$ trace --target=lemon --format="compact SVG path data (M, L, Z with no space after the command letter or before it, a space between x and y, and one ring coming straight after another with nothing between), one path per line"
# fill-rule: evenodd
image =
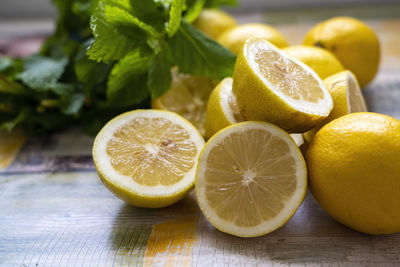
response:
M217 9L203 9L203 10L193 24L196 28L200 30L211 38L216 39L223 33L227 30L236 26L236 22L234 18L227 13Z
M304 46L298 45L300 46L292 46L281 49L290 56L302 62L308 66L312 69L318 74L321 79L324 79L334 74L344 70L344 68L337 58L333 54L327 50L319 47Z
M220 131L209 140L200 154L196 174L196 182L195 187L198 203L203 213L210 223L223 232L242 237L254 237L269 233L282 226L290 219L300 205L306 193L307 184L305 163L300 151L290 136L285 132L273 124L262 122L241 122L228 127Z
M235 54L239 54L242 47L247 39L252 39L257 38L262 39L266 39L279 48L286 47L288 44L284 36L277 30L273 27L265 24L259 23L251 23L247 24L243 24L226 31L216 40L224 46L229 49Z
M323 121L320 125L304 134L306 140L310 141L315 133L317 131L324 125L335 119L350 113L359 112L363 112L367 111L367 109L364 98L361 91L356 78L350 71L343 71L329 77L323 81L324 85L328 90L333 98L334 106L328 118Z
M209 78L201 76L196 76L179 73L177 68L172 68L172 78L171 89L158 98L152 101L152 108L171 111L179 114L191 122L200 132L204 137L205 133L204 126L208 99L215 85L215 81Z
M213 135L218 131L226 127L231 125L245 120L238 107L236 99L232 92L232 86L233 80L229 77L222 80L215 88L211 94L208 102L207 107L205 126L206 138L209 138Z
M233 91L235 95L241 111L248 120L272 122L287 131L297 133L303 132L311 129L318 124L329 115L333 105L332 99L322 82L316 73L303 63L290 57L267 41L260 39L252 39L247 41L238 57L235 65L233 81Z
M362 22L354 18L346 17L335 17L318 24L307 33L303 42L304 45L317 46L324 48L330 51L337 57L344 67L354 73L362 87L368 84L375 76L378 69L380 57L380 48L379 41L373 30Z
M335 219L345 225L355 230L370 234L388 234L400 231L400 127L400 121L386 115L364 112L347 114L331 122L318 131L310 144L306 154L311 192L324 209Z
M92 153L95 166L102 181L110 191L118 197L135 206L153 208L164 207L174 203L183 198L193 187L198 155L204 145L204 139L192 124L177 114L168 111L148 110L135 110L118 116L106 124L96 137Z

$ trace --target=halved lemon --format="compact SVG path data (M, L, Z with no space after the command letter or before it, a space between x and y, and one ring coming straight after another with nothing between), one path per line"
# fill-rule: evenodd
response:
M205 125L206 138L209 138L217 132L222 129L233 124L240 122L245 120L237 104L236 98L232 92L232 85L233 81L230 77L222 80L215 88L211 94L207 106Z
M289 134L273 124L262 122L241 122L225 128L217 133L209 140L200 154L196 174L196 195L200 208L210 223L223 232L242 237L254 237L269 233L282 226L290 219L302 202L306 192L307 184L305 163L302 154Z
M333 102L329 93L316 73L302 62L290 57L266 40L256 39L251 39L246 41L244 46L236 61L233 80L233 90L243 115L249 120L272 122L287 131L297 133L303 132L311 129L328 116L333 106Z
M232 91L232 87L233 79L229 77L222 80L215 88L211 94L207 105L206 120L205 124L206 138L211 138L215 133L224 128L239 122L246 121L238 106L236 98ZM300 146L304 143L303 134L290 134L290 135L297 145Z
M323 126L333 120L350 113L361 112L367 112L367 107L359 85L357 80L354 74L350 71L343 71L326 78L323 82L330 93L332 97L334 102L334 106L329 116L319 125L315 128L305 133L304 136L307 141L311 141L312 138L317 131Z
M146 110L136 110L118 116L106 124L96 137L92 153L95 166L102 181L110 191L120 198L135 206L153 208L164 207L174 203L184 197L193 187L198 156L204 144L204 139L192 124L177 114L168 111Z
M153 101L152 106L153 109L160 109L175 112L191 122L200 132L204 137L205 133L204 127L207 101L210 95L215 86L216 82L212 79L201 76L196 76L180 73L179 73L177 68L172 68L172 78L171 89L161 96Z

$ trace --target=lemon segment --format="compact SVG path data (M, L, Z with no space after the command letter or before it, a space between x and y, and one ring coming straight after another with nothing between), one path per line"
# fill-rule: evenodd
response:
M222 34L226 31L236 26L236 21L232 16L227 13L217 9L203 9L199 16L193 24L195 27L213 39L217 39Z
M327 124L316 133L310 144L306 153L307 164L309 175L310 189L315 198L320 204L334 219L351 228L364 233L373 234L387 234L400 232L400 196L399 192L400 184L400 121L385 115L365 112L358 112L343 116Z
M205 124L206 138L209 138L217 132L222 129L238 122L244 121L245 119L241 113L239 108L235 97L232 92L232 87L233 81L230 77L222 80L215 88L211 94L207 105L206 120Z
M193 187L195 170L197 163L197 158L204 144L204 140L194 126L180 116L172 112L151 110L135 110L118 116L105 125L96 138L93 147L93 157L96 168L103 183L117 196L129 203L136 206L154 208L167 206L181 199Z
M317 131L324 125L335 119L350 113L359 112L367 112L367 107L365 101L358 83L356 78L352 72L348 71L343 71L329 77L323 81L324 85L330 93L334 102L334 106L329 116L319 125L315 128L305 133L304 136L307 141L311 141L312 138Z
M249 120L272 122L287 131L298 133L306 131L317 125L328 116L333 106L333 102L329 93L316 73L303 63L290 57L267 41L259 39L251 39L246 42L236 61L233 80L233 90L243 115Z
M256 38L263 39L267 40L279 48L285 47L288 45L287 41L283 35L279 31L273 27L265 24L259 23L249 23L247 24L243 24L236 27L230 29L226 31L217 39L220 44L229 49L235 54L239 54L243 45L247 39L252 39Z
M215 85L215 81L209 78L201 76L196 76L179 73L177 68L172 68L172 78L171 89L160 97L152 101L152 108L171 111L179 114L192 123L200 132L204 137L205 133L204 128L207 104L208 99Z
M372 29L362 22L354 18L348 17L336 17L318 24L307 33L302 44L309 46L316 46L324 48L332 52L343 65L347 69L353 72L357 78L362 88L370 82L375 76L378 70L380 58L380 46L378 38Z
M225 128L217 133L209 140L200 154L196 174L196 196L200 207L206 218L218 229L226 233L242 237L254 237L269 233L282 226L292 217L304 198L306 192L307 184L305 163L300 151L291 137L285 132L273 124L262 122L241 122Z
M293 46L284 48L281 50L290 56L302 62L308 66L312 69L318 74L321 79L324 79L331 75L335 74L344 70L343 65L339 61L332 53L325 49L318 47L306 46Z

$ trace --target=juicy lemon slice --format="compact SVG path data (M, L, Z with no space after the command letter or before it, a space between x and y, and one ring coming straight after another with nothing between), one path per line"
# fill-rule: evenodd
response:
M171 112L151 110L135 110L118 116L106 124L95 139L93 150L93 157L95 165L101 179L111 192L132 205L151 208L164 207L174 203L184 197L192 188L194 184L194 178L198 155L204 144L204 140L195 127L179 115Z
M206 138L209 138L217 132L222 129L229 126L239 122L246 121L238 106L236 98L232 91L232 87L233 79L229 77L222 80L216 87L211 94L207 105L206 122L205 121ZM303 134L289 134L292 138L299 147L304 143Z
M200 208L210 223L223 232L242 237L254 237L269 233L282 226L290 219L300 205L305 196L307 185L305 162L300 151L291 137L286 132L274 125L263 122L242 122L228 127L220 131L211 138L205 146L200 155L196 175L196 195Z
M211 94L207 106L205 128L206 134L206 138L209 138L213 135L218 131L226 127L231 125L245 120L237 104L236 98L232 92L232 88L233 78L225 78L217 85Z
M239 105L245 117L250 120L265 121L271 122L290 132L303 132L312 128L318 124L328 116L333 106L333 102L331 97L318 76L315 72L303 63L290 57L266 40L256 39L247 40L235 64L233 90Z
M152 108L166 110L175 112L187 119L198 129L203 136L205 135L204 125L205 121L206 107L208 99L215 85L213 80L206 77L190 75L179 73L177 68L172 68L172 80L171 89L157 99L152 102Z
M326 87L330 93L332 97L334 102L334 106L329 116L319 125L315 128L305 133L304 136L307 141L311 141L312 138L317 131L324 125L335 119L350 113L361 112L366 112L367 110L366 104L359 85L355 76L351 71L343 71L331 76L326 79L323 82Z

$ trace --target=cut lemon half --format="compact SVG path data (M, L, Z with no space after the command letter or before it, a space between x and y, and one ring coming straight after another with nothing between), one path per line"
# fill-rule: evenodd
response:
M153 208L164 207L174 203L184 197L193 187L198 156L204 144L204 139L193 125L182 117L172 112L152 110L136 110L118 116L106 124L95 139L93 150L93 158L95 166L102 181L110 191L120 198L135 206Z
M233 80L233 90L243 115L249 120L272 122L287 131L297 133L303 132L311 129L328 116L333 106L333 102L329 93L316 73L302 62L290 57L266 40L255 39L251 39L246 41L244 46L236 61Z
M264 122L241 122L225 128L217 133L209 140L200 154L196 174L196 195L200 208L210 223L223 232L242 237L254 237L269 233L282 226L290 219L300 205L305 196L307 185L305 162L301 153L294 141L287 133L275 125Z
M207 106L205 126L206 138L209 138L217 132L222 129L233 124L240 122L245 120L237 104L236 98L232 92L232 87L233 79L229 77L222 80L215 88L211 94Z
M177 68L172 68L172 78L171 89L161 96L152 102L152 109L160 109L175 112L187 119L198 129L203 136L205 135L204 122L205 124L206 107L208 99L215 85L215 81L209 78L201 76L196 76L179 73Z
M311 141L311 140L314 135L321 127L330 122L340 117L350 113L361 112L367 112L367 107L359 85L357 80L354 74L350 71L343 71L326 78L323 82L330 93L332 97L334 102L334 106L329 116L319 125L315 128L305 133L304 136L307 141Z

